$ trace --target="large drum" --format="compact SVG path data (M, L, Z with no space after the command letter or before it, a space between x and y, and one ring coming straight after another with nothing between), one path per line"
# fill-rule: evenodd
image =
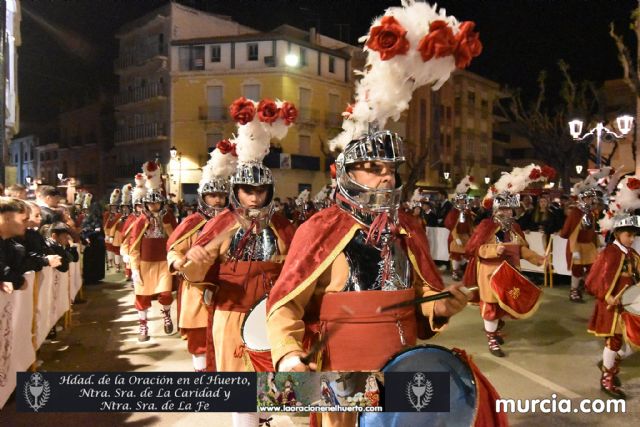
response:
M473 371L462 357L456 352L443 347L432 345L424 345L415 347L398 353L382 368L381 372L418 372L422 371L435 372L446 372L450 374L450 412L405 412L361 413L359 420L359 426L365 427L444 426L469 426L473 424L476 416L477 394L476 382Z
M621 299L621 303L625 311L637 316L640 316L640 285L636 284L638 285L628 287L623 293Z
M264 296L258 300L245 316L241 328L241 336L252 363L256 371L260 372L269 371L274 371L271 359L271 350L267 332L267 295Z
M640 346L640 285L636 284L627 288L622 295L621 299L621 303L624 310L621 315L623 322L624 334L627 341L638 347Z

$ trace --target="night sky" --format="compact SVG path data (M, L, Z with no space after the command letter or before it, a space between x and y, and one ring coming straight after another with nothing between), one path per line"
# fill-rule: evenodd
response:
M613 21L619 33L623 33L632 51L636 49L635 37L629 29L631 10L638 5L638 0L445 0L437 3L461 21L474 20L484 46L483 54L474 60L470 70L505 85L522 88L525 97L536 93L536 80L540 70L547 69L550 81L549 91L552 95L558 88L558 61L561 57L570 64L572 74L576 80L585 79L596 82L621 77L622 73L613 41L608 34L609 23ZM163 0L57 0L47 1L23 0L22 45L19 51L19 86L23 126L29 123L55 119L60 107L91 97L100 86L114 93L117 89L117 79L113 72L113 61L117 54L117 44L113 34L118 27L167 2ZM266 31L284 23L306 28L316 26L321 33L356 44L359 36L366 34L372 18L383 13L386 7L399 5L400 0L313 0L309 1L279 0L184 0L180 3L211 12L229 15L242 24Z

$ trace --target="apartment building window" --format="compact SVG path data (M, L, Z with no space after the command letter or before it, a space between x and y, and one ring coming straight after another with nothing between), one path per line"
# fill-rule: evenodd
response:
M307 54L307 49L304 48L300 48L300 64L303 68L304 67L308 65Z
M253 99L251 100L259 101L260 99L260 85L256 84L245 84L247 85L243 85L243 96L248 99Z
M204 70L204 46L188 46L184 47L179 47L179 67L180 71Z
M330 56L329 59L329 73L335 73L335 58Z
M460 94L456 94L455 96L454 103L454 110L455 114L460 114L461 112L461 96Z
M221 46L219 45L215 45L211 46L211 62L221 62Z
M471 91L469 91L467 95L468 101L469 106L474 106L475 104L475 98L476 100L475 92Z
M250 61L257 61L259 52L257 43L250 43L248 44L247 45L247 60Z
M299 151L298 149L299 154L304 155L310 155L311 153L311 137L308 135L300 135L299 138Z

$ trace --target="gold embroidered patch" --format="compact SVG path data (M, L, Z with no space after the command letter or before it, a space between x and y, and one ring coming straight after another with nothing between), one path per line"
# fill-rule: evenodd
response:
M507 292L514 300L518 299L518 298L520 295L520 288L516 287L513 288Z

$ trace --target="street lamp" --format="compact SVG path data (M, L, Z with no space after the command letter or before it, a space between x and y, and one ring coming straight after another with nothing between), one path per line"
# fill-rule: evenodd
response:
M171 159L176 158L178 152L175 146L172 146L170 149L170 157L173 158Z
M491 178L489 176L485 176L484 179L485 184L488 185L489 185Z
M27 184L30 186L33 179L32 176L27 176L25 179Z
M57 176L58 180L61 181L62 181L63 177L64 177L63 173L58 173Z
M575 169L578 175L580 175L583 170L583 166L581 165L577 165L576 164Z
M605 126L602 122L598 122L596 126L581 136L583 126L583 122L577 118L568 123L571 136L577 141L581 141L585 139L589 136L595 136L597 145L596 150L596 168L601 168L601 141L602 135L607 134L612 136L617 139L624 138L631 130L634 118L628 115L624 115L616 118L616 123L620 134L616 133Z
M445 180L449 180L450 174L448 171L445 171L443 174Z
M288 53L285 57L285 64L290 67L297 67L299 63L299 56L293 53Z

